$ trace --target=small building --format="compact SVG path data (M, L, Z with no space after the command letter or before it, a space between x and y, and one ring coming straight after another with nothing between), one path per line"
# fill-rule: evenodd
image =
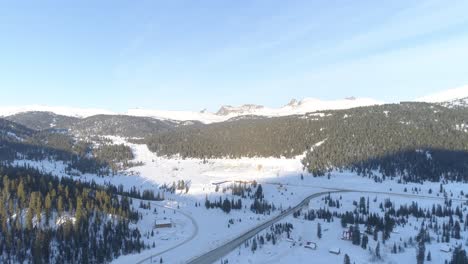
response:
M304 248L307 248L312 250L316 250L317 248L317 244L313 242L307 241L305 245L304 244Z
M341 251L340 248L330 248L329 251L329 253L337 255L340 255Z
M440 251L446 253L450 253L452 250L451 246L447 245L442 245L440 249Z
M169 220L163 219L165 220L156 220L155 224L155 228L171 228L172 226L172 222Z

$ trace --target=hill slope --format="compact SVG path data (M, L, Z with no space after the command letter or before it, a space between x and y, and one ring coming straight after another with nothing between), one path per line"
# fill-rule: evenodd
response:
M179 128L169 133L160 133L147 138L149 148L161 155L180 155L184 157L210 158L254 156L271 157L293 157L307 152L304 164L314 175L324 175L327 171L335 169L352 169L362 174L376 169L387 175L409 174L427 178L445 176L466 178L468 166L468 134L464 128L468 127L468 109L450 109L437 104L417 103L403 103L399 104L365 107L335 111L327 111L302 115L271 118L257 118L219 123L196 127L187 127ZM441 161L448 155L453 159ZM415 154L419 163L413 163ZM447 155L437 155L445 152ZM446 163L451 160L452 164Z

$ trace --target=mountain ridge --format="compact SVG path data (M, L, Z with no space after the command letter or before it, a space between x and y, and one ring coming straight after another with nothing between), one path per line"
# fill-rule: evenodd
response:
M103 109L87 108L59 107L55 107L39 105L34 105L15 107L0 107L0 117L9 117L20 114L31 112L50 112L58 116L64 121L68 117L82 119L97 115L147 117L163 121L178 122L198 121L205 124L224 122L234 118L247 118L250 116L273 117L296 115L301 115L313 112L332 110L343 110L366 106L382 105L384 102L370 98L365 98L347 97L343 99L331 100L323 100L311 97L307 97L300 100L293 99L282 107L274 108L256 104L244 104L239 106L223 105L215 112L211 112L204 109L201 111L178 111L135 108L131 108L124 112L115 112ZM414 102L422 102L435 103L447 107L468 107L468 84L457 88L445 90L412 100Z

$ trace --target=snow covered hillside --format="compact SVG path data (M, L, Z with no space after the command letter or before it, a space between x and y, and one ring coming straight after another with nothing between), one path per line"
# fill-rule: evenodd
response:
M414 101L433 103L440 103L445 106L468 106L468 84L457 88L446 90L429 95L417 99Z
M84 108L62 107L56 107L41 105L28 105L26 106L4 106L0 107L0 117L4 117L26 112L51 112L59 115L83 118L96 115L103 114L112 115L116 113L108 110L100 109Z
M196 120L207 124L209 123L222 122L236 117L252 115L257 116L273 117L304 114L306 113L325 110L339 110L367 106L383 104L383 102L368 98L357 98L351 97L346 99L328 101L312 98L306 98L300 101L293 100L288 104L280 108L271 108L255 105L245 105L237 107L231 106L223 106L216 113L212 113L205 111L198 112L182 111L163 111L157 110L131 109L125 114L137 116L148 116L160 119L168 119L184 121L185 120Z
M357 98L352 97L344 99L327 101L311 98L307 98L300 101L293 100L288 104L280 108L271 108L254 105L245 105L237 107L231 106L223 106L215 114L207 111L173 111L144 109L134 108L122 113L118 113L101 109L92 109L64 107L55 107L36 105L16 107L0 107L0 116L4 117L26 112L51 112L59 115L83 118L101 114L110 115L125 115L143 117L150 117L163 120L186 121L199 121L206 124L226 121L232 118L249 115L271 117L305 114L305 113L326 110L337 110L383 104L383 102L368 98Z
M371 213L382 214L379 204L391 199L396 207L417 201L422 208L453 199L453 209L461 204L468 186L464 183L431 183L399 183L397 178L383 180L376 171L375 177L362 177L348 171L335 171L326 177L314 177L304 171L299 157L289 159L281 158L199 159L163 158L149 151L146 145L135 144L118 137L107 137L117 144L125 144L133 150L136 162L141 162L141 166L131 168L111 177L101 177L91 174L83 174L74 177L83 181L93 181L99 184L111 183L127 190L135 188L141 191L151 189L163 194L166 200L150 203L150 209L138 208L143 218L136 226L142 233L146 242L155 245L150 249L130 255L122 256L113 261L117 264L124 263L184 263L211 250L222 246L255 227L279 215L285 209L296 205L311 194L324 193L334 190L343 190L342 194L333 194L333 200L340 200L339 208L323 202L323 195L315 199L303 210L317 210L324 208L341 213L354 208L354 201L363 196L371 198ZM324 219L304 220L305 211L301 215L291 216L278 223L291 223L294 227L288 239L284 229L275 238L275 245L270 241L260 245L259 236L267 237L266 231L256 236L258 247L255 253L251 253L252 241L221 258L231 263L303 263L313 258L323 263L341 263L345 253L358 263L366 263L373 259L377 242L369 238L368 251L341 239L342 232L347 229L342 227L338 218L334 222ZM423 220L412 217L406 225L396 227L385 245L380 240L382 263L414 263L416 256L416 246L408 241L417 234ZM436 229L431 232L432 244L426 246L426 255L430 250L434 264L449 259L452 253L439 254L440 248L448 244L452 248L463 243L467 234L462 233L463 239L452 239L450 243L438 243ZM16 160L15 165L25 165L61 176L67 176L64 165L59 162ZM259 214L253 210L259 187L261 200L276 207ZM214 204L224 199L235 205L239 199L242 203L241 209L229 207L229 211L217 205L211 208L206 204ZM170 220L173 226L167 229L153 228L154 222ZM323 237L318 239L315 233L317 222L322 224ZM317 243L318 250L303 248L307 241ZM391 252L395 243L402 248L397 254ZM330 253L336 246L340 248L340 255ZM439 226L448 218L440 218ZM240 195L238 188L247 195ZM466 213L463 208L462 213L464 218ZM361 224L361 231L366 228Z

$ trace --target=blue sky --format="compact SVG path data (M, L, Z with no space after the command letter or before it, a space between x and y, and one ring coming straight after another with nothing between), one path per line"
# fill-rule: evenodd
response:
M119 111L135 107L158 109L183 110L217 109L222 104L256 103L276 107L284 104L292 98L315 97L325 99L337 99L349 96L370 97L390 102L411 99L436 91L468 84L468 1L461 0L439 1L361 1L357 0L291 1L278 0L250 1L239 0L184 1L5 1L0 9L0 91L3 105L44 104L54 106L96 107Z

